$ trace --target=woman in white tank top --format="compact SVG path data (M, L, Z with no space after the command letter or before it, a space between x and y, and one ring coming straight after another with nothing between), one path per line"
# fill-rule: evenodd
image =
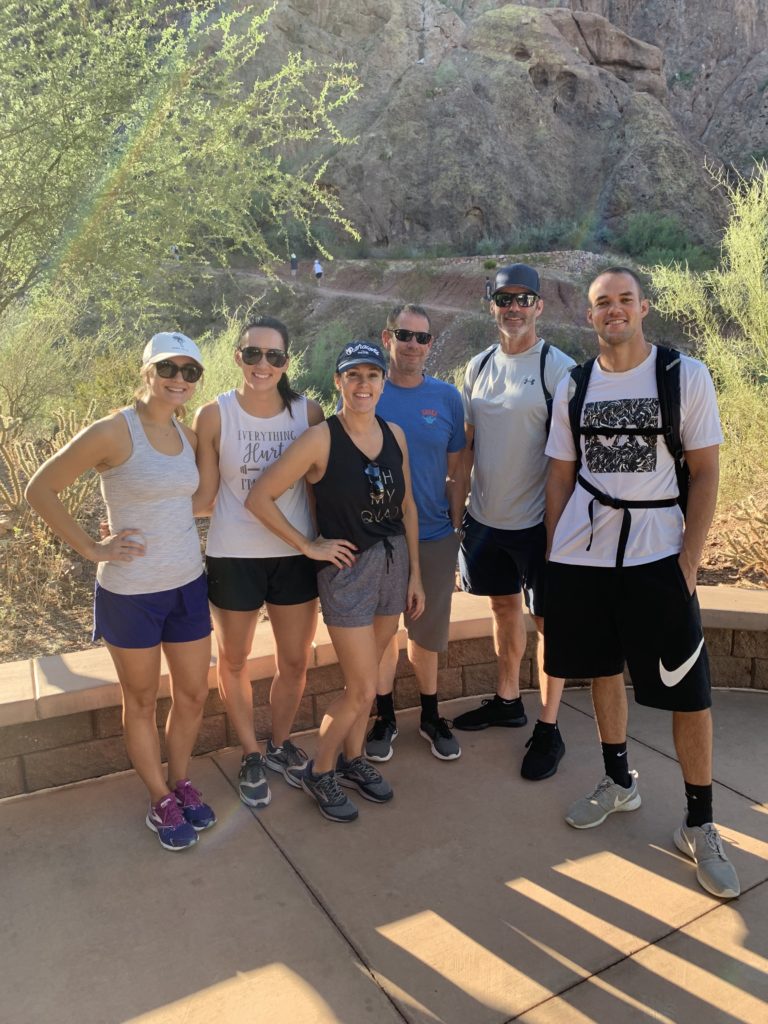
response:
M218 649L217 668L219 689L243 750L238 783L241 801L252 807L264 807L272 800L265 768L284 774L289 767L304 764L308 756L288 739L307 683L306 673L317 622L317 589L315 564L270 532L243 505L253 483L308 427L323 421L322 407L291 390L287 377L289 334L283 322L264 315L248 323L241 332L233 358L242 375L238 387L200 408L195 419L201 505L212 513L206 549L208 589ZM266 604L275 643L276 670L270 692L272 730L264 754L256 738L252 689L247 664L261 607ZM306 486L303 480L283 496L282 510L294 527L307 537L315 535Z
M187 777L189 763L202 718L210 659L210 625L199 541L193 517L193 499L199 482L194 453L197 438L176 416L193 394L203 369L201 353L194 341L175 331L155 335L143 350L142 387L133 408L124 409L89 426L40 468L27 486L26 498L56 534L82 556L98 564L94 617L94 639L103 637L115 665L122 692L124 737L131 762L150 793L150 807L145 821L166 849L175 851L195 845L198 831L211 827L217 818ZM61 492L91 468L100 473L110 530L102 540L94 540L78 525L58 496ZM161 647L170 670L172 702L165 729L168 774L163 773L155 712L161 672Z

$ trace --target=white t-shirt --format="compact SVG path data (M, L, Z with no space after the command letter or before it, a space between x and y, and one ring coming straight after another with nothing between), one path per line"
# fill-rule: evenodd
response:
M474 425L474 454L469 505L470 515L483 525L506 530L527 529L542 522L544 514L544 496L547 468L545 455L547 409L540 377L540 361L544 340L540 339L533 347L520 354L506 355L499 345L478 374L477 369L489 349L474 357L467 366L462 396L466 423ZM545 377L550 394L554 392L575 361L552 345L546 358Z
M581 475L603 493L622 500L659 500L678 495L674 461L660 434L580 437L582 453ZM591 374L582 413L582 425L609 427L661 426L655 371L656 346L641 364L626 372L606 373L596 361ZM588 507L593 496L577 483L555 530L550 560L559 563L615 567L623 510L593 503L594 522L591 549L586 551L590 535ZM707 368L698 360L681 356L681 435L684 452L721 444L723 439L714 388ZM684 523L679 505L665 508L631 510L631 526L624 561L625 566L643 564L680 553ZM554 398L552 426L545 454L561 461L577 460L568 416L569 378L560 384Z

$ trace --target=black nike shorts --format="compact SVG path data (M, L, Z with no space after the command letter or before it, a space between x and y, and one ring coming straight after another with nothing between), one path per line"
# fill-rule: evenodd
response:
M545 613L545 672L555 677L580 679L621 674L626 661L637 704L673 711L699 711L711 706L710 673L697 596L690 594L676 555L650 563L618 569L549 562Z

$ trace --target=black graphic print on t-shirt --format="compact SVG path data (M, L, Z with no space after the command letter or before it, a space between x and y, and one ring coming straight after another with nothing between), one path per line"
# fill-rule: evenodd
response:
M588 436L584 437L586 464L592 473L632 473L655 472L657 462L657 435L618 435L608 436ZM644 428L656 428L659 423L659 402L657 398L638 398L586 403L584 407L583 427L616 429L623 427Z

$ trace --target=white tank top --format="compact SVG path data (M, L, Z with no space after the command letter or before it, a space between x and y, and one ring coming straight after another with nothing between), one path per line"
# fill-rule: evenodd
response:
M122 410L131 436L132 453L124 463L101 473L100 488L106 505L111 534L123 529L135 529L145 544L145 554L127 563L112 561L98 563L97 580L106 590L123 595L154 593L183 586L198 578L203 572L200 542L192 512L192 496L198 487L199 479L194 453L180 426L173 421L182 441L182 451L177 455L162 454L151 445L136 410L130 408Z
M244 506L245 498L262 471L277 460L280 456L308 427L307 398L301 397L292 403L293 417L286 408L275 416L267 418L254 417L241 409L235 389L218 396L221 424L219 448L220 483L207 537L206 554L212 557L258 558L296 556L299 552L262 525ZM306 485L302 478L277 499L277 504L292 526L308 538L315 533L310 513Z

